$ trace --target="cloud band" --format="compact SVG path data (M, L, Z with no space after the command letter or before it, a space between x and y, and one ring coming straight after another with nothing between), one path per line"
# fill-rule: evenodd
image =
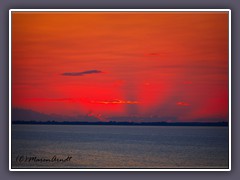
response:
M89 71L77 72L65 72L60 75L64 76L83 76L89 74L104 73L102 71L98 70L87 70Z

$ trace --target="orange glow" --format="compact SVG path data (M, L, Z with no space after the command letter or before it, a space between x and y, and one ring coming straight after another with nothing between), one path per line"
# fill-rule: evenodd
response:
M110 100L98 101L91 101L91 103L96 104L137 104L140 102L136 101L128 101L116 99L112 99L114 100Z
M185 102L178 102L177 105L180 106L189 106L189 104Z

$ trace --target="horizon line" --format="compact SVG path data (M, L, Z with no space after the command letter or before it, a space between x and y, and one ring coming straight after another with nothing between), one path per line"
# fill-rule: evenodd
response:
M228 126L229 124L229 123L224 121L218 122L168 122L164 121L160 122L124 122L110 121L106 122L100 121L93 122L81 121L82 122L76 121L70 121L72 122L66 121L23 121L20 120L16 121L12 121L12 125L22 125L20 124L29 125L120 125L139 126Z

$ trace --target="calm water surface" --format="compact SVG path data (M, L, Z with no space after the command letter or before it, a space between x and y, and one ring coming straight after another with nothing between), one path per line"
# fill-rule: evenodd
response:
M12 125L12 168L228 168L228 127L180 127L158 126L92 126L68 125ZM18 161L21 156L24 158L33 156L39 159L50 159L55 156L60 159L64 159L71 155L71 161L61 162L30 162Z

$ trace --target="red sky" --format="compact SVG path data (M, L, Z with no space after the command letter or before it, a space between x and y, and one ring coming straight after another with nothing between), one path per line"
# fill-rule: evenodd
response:
M25 108L45 113L53 113L67 115L84 115L90 112L100 114L105 117L134 115L141 116L157 116L161 117L172 116L184 121L200 118L228 117L228 13L220 12L187 12L133 13L101 12L89 13L83 12L75 13L25 12L13 12L12 17L12 107Z

